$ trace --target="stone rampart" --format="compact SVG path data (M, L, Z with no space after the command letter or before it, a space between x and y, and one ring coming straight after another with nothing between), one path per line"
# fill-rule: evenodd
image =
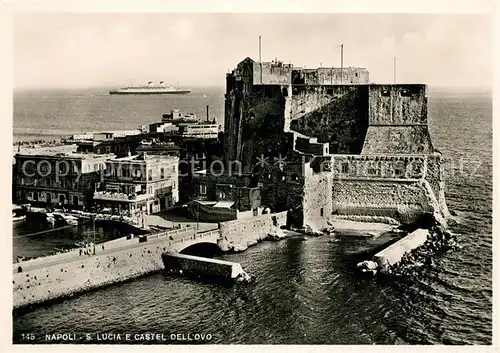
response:
M232 250L237 251L242 251L264 239L275 229L286 225L287 215L287 211L271 214L265 214L254 217L220 223L221 240L219 245L223 251L228 251Z
M316 173L311 169L309 164L305 164L304 169L303 206L303 225L311 227L314 230L320 230L328 227L328 222L332 213L332 200L333 196L332 193L333 189L332 182L333 181L331 172L326 172Z
M210 242L215 244L220 235L218 231L196 234L193 227L180 232L176 231L143 237L138 237L113 243L113 245L105 243L105 250L99 246L95 256L74 254L67 253L38 259L14 264L13 287L14 308L18 308L76 294L81 292L134 278L164 269L161 254L167 251L179 251L193 244L200 242ZM20 265L23 272L17 272Z

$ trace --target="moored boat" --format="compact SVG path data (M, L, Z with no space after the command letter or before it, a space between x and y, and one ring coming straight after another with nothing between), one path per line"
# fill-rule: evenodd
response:
M12 214L13 222L23 221L22 220L26 219L26 215L17 215L14 213Z

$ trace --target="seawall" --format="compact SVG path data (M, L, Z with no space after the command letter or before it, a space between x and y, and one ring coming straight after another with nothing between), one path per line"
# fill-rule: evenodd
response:
M13 305L15 309L73 295L78 293L111 284L124 281L164 269L161 254L167 251L179 251L193 244L200 242L209 242L215 244L220 236L219 230L196 234L195 227L130 239L122 238L97 246L95 256L85 255L79 255L79 250L13 264ZM17 272L20 265L22 272Z
M263 240L275 229L286 225L287 215L287 211L271 214L265 214L250 218L242 219L220 223L220 228L221 238L219 241L219 247L224 251L244 251L249 247Z
M286 224L287 211L275 214L267 214L249 218L220 223L220 229L203 233L196 233L195 226L146 236L137 236L129 239L125 237L97 245L95 255L80 255L79 249L64 253L17 263L13 265L13 295L14 309L20 308L78 294L89 290L135 278L165 269L161 254L179 252L192 245L203 242L217 245L224 251L242 251L262 240L275 229ZM92 248L85 249L92 253Z

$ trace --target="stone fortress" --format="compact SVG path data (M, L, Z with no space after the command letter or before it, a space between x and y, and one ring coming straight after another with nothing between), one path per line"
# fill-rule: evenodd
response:
M243 173L229 181L225 178L210 180L217 199L226 195L217 191L228 187L240 196L243 189L253 190L255 204L270 208L272 212L289 211L299 225L320 229L328 227L331 215L385 216L404 223L413 222L425 213L431 213L443 220L449 215L445 200L444 174L442 155L433 148L428 128L426 84L370 84L368 70L361 68L331 68L303 69L277 61L261 63L246 57L226 78L224 145L224 162L227 170L231 170L231 164L239 160Z

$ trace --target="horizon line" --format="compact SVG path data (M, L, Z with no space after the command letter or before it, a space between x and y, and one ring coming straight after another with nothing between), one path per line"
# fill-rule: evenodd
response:
M116 90L117 85L101 85L97 85L83 86L13 86L12 89L13 92L20 91L31 91L40 90L44 91L57 90L71 90L94 89L110 89L115 88ZM435 84L429 85L431 84L419 83L425 85L431 89L444 89L449 90L453 89L458 90L467 90L465 89L480 91L484 91L493 92L493 86L465 85L457 85ZM189 87L196 88L225 88L225 84L194 84ZM378 85L393 84L395 83L378 83L374 82L373 84ZM396 85L401 84L419 84L417 83L402 83L396 83Z

